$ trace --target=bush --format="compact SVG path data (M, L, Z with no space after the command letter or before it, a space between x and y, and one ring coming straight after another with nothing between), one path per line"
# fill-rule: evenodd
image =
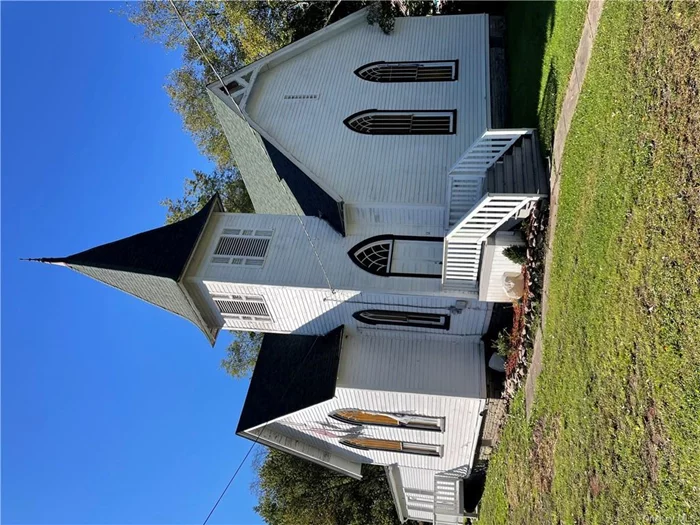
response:
M525 265L527 261L526 250L526 246L522 245L514 245L508 247L503 250L503 255L516 264Z
M498 335L494 342L494 346L496 353L506 359L512 351L511 337L508 333L508 329L504 328Z

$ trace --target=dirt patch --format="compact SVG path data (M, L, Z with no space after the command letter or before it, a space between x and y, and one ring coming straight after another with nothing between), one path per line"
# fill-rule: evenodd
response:
M536 488L540 491L546 493L550 492L555 474L554 465L554 459L556 444L561 426L559 419L546 419L542 417L536 421L533 431L533 441L530 453L530 459L532 467L533 483Z
M652 400L644 416L644 423L647 436L644 442L642 450L642 458L647 468L649 478L652 483L657 483L659 479L659 450L664 446L665 442L661 428L661 425L658 419L656 408Z
M634 415L637 414L638 406L638 402L637 393L639 389L639 377L636 371L633 371L628 378L627 391L626 389L627 404L630 408L630 412Z
M656 302L652 298L652 294L648 291L646 287L641 286L637 286L635 289L635 293L639 303L640 303L643 308L643 312L651 316L656 308Z
M595 498L599 496L602 490L602 483L600 478L596 472L590 475L589 480L589 491L592 497Z

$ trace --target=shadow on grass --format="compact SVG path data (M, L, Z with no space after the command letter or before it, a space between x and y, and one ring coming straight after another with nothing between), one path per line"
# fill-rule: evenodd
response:
M539 131L544 154L549 155L553 148L553 142L556 125L558 86L558 79L557 70L553 60L551 60L543 93L539 114Z
M553 1L541 1L535 2L513 1L508 3L505 10L507 29L507 44L506 48L509 74L510 108L510 117L508 125L512 127L531 127L536 128L541 125L538 114L546 42L553 28L555 6ZM556 80L556 72L550 68L550 73Z

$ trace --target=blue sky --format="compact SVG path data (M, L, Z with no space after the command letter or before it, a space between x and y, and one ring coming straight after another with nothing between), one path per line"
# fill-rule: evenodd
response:
M183 179L194 169L211 169L185 133L162 88L166 74L178 65L179 57L141 39L137 28L108 11L116 5L101 3L2 3L2 517L4 523L69 524L125 523L152 524L201 523L250 444L233 435L248 383L228 378L218 365L230 336L224 335L213 350L200 332L186 321L64 268L18 261L19 257L63 256L161 225L166 213L158 203L164 197L181 195ZM251 492L252 470L247 464L209 523L261 523L251 508L256 502Z

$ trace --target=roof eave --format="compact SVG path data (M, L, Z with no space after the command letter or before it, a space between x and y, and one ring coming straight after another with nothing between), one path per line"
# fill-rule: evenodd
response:
M366 18L368 8L364 8L349 15L336 22L297 41L289 44L223 77L225 83L230 77L244 75L259 67L267 66L272 67L293 57L310 47L322 42L331 36L347 29L357 24ZM218 80L209 84L207 88L213 91L222 84Z

